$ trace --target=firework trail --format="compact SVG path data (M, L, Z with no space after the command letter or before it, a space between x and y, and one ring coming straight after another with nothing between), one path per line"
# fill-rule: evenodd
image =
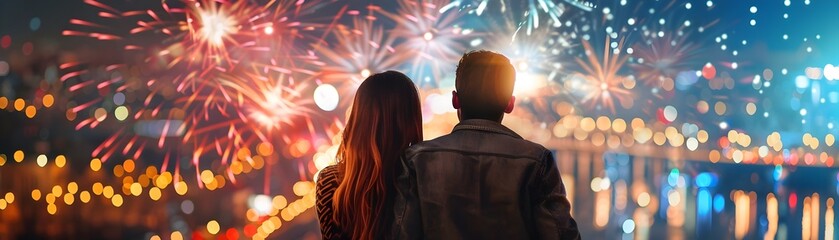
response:
M541 27L557 27L562 25L560 19L566 10L567 6L559 1L553 0L527 0L517 1L495 0L454 0L443 9L454 8L460 8L469 9L469 12L478 16L483 16L485 13L497 11L508 17L523 29L523 34L530 35ZM569 4L577 4L584 7L588 4L573 0L564 1Z

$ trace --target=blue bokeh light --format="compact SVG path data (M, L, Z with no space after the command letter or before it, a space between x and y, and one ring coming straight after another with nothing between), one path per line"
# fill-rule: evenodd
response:
M725 201L724 197L720 194L716 194L714 197L713 202L713 208L716 213L718 213L722 212L725 208Z
M41 22L40 18L36 17L35 17L31 19L29 23L30 30L35 31L39 30L41 26Z
M695 179L696 186L701 188L710 187L716 186L718 179L716 175L712 173L707 172L703 172L703 173L698 174Z

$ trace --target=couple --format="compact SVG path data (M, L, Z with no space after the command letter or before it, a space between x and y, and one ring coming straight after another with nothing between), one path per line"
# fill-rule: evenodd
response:
M481 50L464 54L457 67L452 103L457 110L460 121L450 134L422 143L421 107L417 90L412 81L402 73L391 71L372 75L363 82L357 91L337 155L338 165L323 168L317 181L317 210L323 239L580 239L576 223L570 215L570 206L552 153L540 145L525 140L501 124L503 114L512 112L515 99L512 94L516 73L508 58L498 53Z

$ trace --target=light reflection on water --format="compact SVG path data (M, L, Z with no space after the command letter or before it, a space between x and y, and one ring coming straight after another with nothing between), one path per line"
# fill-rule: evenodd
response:
M630 156L624 153L569 151L557 151L556 156L573 207L572 212L584 237L594 239L751 239L759 238L772 239L834 239L834 200L837 196L837 170L833 168L717 163Z

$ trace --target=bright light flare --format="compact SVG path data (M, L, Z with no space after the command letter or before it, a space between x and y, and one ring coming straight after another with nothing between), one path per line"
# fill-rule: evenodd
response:
M322 84L315 89L313 98L315 102L318 107L325 111L330 111L335 110L338 105L339 101L339 94L336 88L329 84Z
M423 38L427 41L429 41L433 40L434 36L433 33L429 32L425 32L427 33L423 34Z
M271 211L273 206L272 204L272 200L269 196L260 194L250 197L248 202L251 209L261 216L268 215Z
M230 58L231 52L242 50L256 50L260 48L254 44L259 30L256 26L268 20L258 7L247 1L227 2L219 2L212 0L204 0L188 5L192 6L185 11L186 23L181 22L177 25L185 25L190 37L186 40L181 42L187 49L188 59L196 59L203 63L202 66L206 67L220 63L225 63L230 68L237 59ZM175 56L173 62L177 62L179 56Z
M544 75L539 75L531 74L525 71L517 71L516 77L516 81L514 87L513 95L521 97L525 94L532 93L541 89L547 85L547 80Z
M215 11L200 11L198 12L200 27L198 31L200 33L198 36L201 40L206 42L214 47L219 48L224 44L225 39L229 39L231 34L235 34L238 30L238 23L236 19L228 15L223 11L219 9L214 9Z

